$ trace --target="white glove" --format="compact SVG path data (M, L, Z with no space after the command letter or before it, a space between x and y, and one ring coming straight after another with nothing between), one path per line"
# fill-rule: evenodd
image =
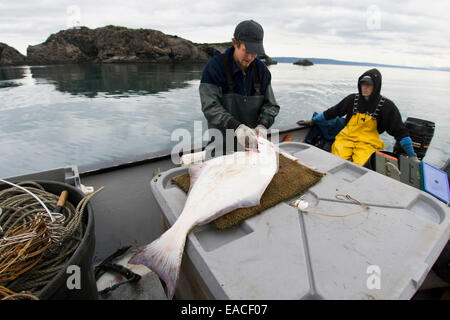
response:
M311 120L300 120L296 122L298 125L305 126L311 126L313 125L313 121Z
M409 156L411 157L407 157L416 163L420 164L421 161L417 158L419 157L413 156Z
M265 139L267 139L267 128L265 126L261 125L257 125L255 129L257 135L263 137Z
M257 136L254 130L243 124L242 124L238 126L238 127L235 131L238 143L245 147L252 149L256 149L257 147Z
M201 151L195 153L185 154L181 156L181 163L180 161L181 166L187 166L193 164L201 163L201 162L205 161L206 157L206 151Z

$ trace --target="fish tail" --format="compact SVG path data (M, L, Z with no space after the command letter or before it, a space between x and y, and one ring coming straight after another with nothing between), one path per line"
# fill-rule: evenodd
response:
M167 289L167 298L172 299L175 291L176 285L179 275L180 267L186 239L186 233L180 232L175 228L171 227L160 237L144 247L132 257L129 261L130 264L139 264L144 265L154 272L165 282Z

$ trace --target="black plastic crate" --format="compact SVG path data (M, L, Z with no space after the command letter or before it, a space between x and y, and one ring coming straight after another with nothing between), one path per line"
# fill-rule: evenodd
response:
M431 142L432 138L434 134L435 126L434 122L429 121L421 119L410 117L406 119L405 124L413 143L413 147L419 159L423 159L426 153ZM404 150L398 142L396 142L393 149L394 153L399 154L405 154Z

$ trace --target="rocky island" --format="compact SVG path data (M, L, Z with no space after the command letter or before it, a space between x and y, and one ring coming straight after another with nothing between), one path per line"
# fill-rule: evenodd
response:
M216 50L223 52L232 43L198 44L176 36L164 34L160 31L149 29L134 29L109 25L105 27L91 29L86 27L72 28L50 35L46 41L38 45L28 46L26 57L11 47L6 51L0 46L0 65L12 65L11 60L16 65L24 64L35 65L69 64L88 63L145 63L206 62ZM276 63L267 56L259 56L268 64Z
M311 60L305 59L302 59L298 60L299 61L293 63L294 65L309 66L313 65L313 62L309 61Z
M11 66L22 65L26 64L26 57L20 53L20 52L4 43L0 43L0 66Z

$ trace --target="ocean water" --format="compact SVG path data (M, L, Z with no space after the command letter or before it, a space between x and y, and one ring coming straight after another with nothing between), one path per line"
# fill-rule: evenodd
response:
M186 129L194 135L194 122L201 123L204 131L206 127L206 121L201 111L198 90L203 65L112 64L108 65L77 65L30 67L0 68L0 177L6 177L70 165L87 165L170 148L179 142L170 138L175 129ZM317 65L305 67L281 63L269 67L272 74L272 84L276 98L281 108L273 127L277 128L292 124L299 119L309 119L314 111L320 112L336 104L347 95L357 90L356 81L359 75L371 67L328 65ZM450 116L448 112L448 102L450 98L450 72L391 68L379 68L383 76L382 94L394 101L402 114L402 118L413 117L435 122L436 127L434 136L424 161L441 168L450 156ZM385 133L381 136L387 146L387 150L392 151L395 140ZM201 135L197 135L194 142L201 141Z

